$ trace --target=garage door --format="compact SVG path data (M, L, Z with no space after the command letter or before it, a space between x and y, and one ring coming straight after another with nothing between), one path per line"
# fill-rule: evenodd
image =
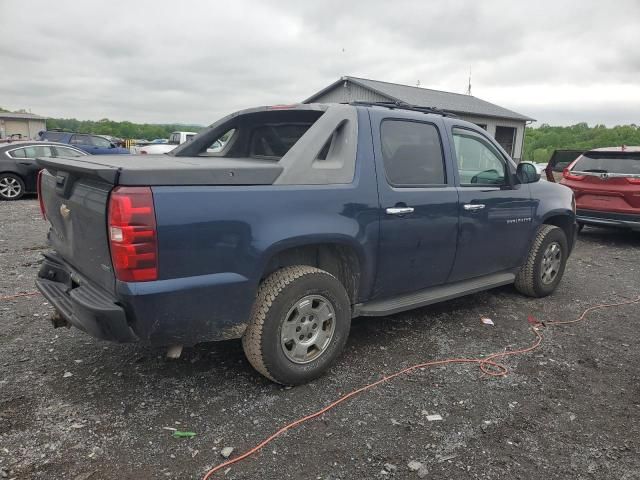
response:
M15 134L21 134L25 138L29 138L29 134L28 123L27 121L5 120L5 135L8 136Z

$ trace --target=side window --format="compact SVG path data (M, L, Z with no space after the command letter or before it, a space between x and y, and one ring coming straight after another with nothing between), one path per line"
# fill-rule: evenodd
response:
M496 149L487 141L475 134L465 130L457 128L453 130L454 145L461 185L465 186L488 185L504 185L506 182L506 164Z
M26 158L26 153L24 148L22 148L11 151L9 154L12 158Z
M206 153L218 153L222 151L230 140L235 132L235 129L230 129L218 138L206 149Z
M30 146L23 149L25 158L30 158L32 159L40 157L51 157L52 153L51 148L47 146Z
M394 186L410 186L441 185L446 184L446 179L441 140L437 129L433 124L398 120L384 120L381 126L381 137L382 153L387 180Z
M91 136L90 138L93 145L100 148L110 148L111 144L108 140L102 137L95 136Z
M74 157L83 156L83 153L81 153L77 150L65 147L56 146L55 149L55 155L53 156L60 157L62 156L67 157Z
M78 145L91 145L91 143L87 135L73 135L70 139L69 143L71 144Z

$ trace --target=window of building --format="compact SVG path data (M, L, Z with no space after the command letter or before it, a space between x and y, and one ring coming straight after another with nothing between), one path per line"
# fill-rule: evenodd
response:
M446 180L440 135L436 127L432 124L417 122L394 120L384 120L381 126L381 136L382 152L386 176L390 184L396 186L421 186L446 184Z
M514 150L514 146L516 135L516 128L512 127L497 126L496 128L495 139L510 156L513 156Z

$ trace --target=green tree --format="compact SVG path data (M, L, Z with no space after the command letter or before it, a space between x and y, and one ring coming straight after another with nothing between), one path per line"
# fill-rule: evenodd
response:
M590 128L587 123L582 122L571 126L562 127L543 124L536 128L532 127L527 127L523 152L523 159L540 163L546 163L555 149L566 149L587 150L595 148L628 145L640 145L640 127L634 124L630 125L621 125L608 128L600 123Z

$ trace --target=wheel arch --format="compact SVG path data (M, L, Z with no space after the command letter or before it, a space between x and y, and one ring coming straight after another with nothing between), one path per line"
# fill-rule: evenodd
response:
M562 229L567 239L567 243L570 249L574 243L574 236L576 235L575 226L575 215L569 211L567 212L557 211L549 213L543 220L542 224L552 225Z
M364 255L361 248L356 243L340 237L331 237L324 239L308 239L302 238L290 240L274 245L265 252L260 275L261 281L275 271L285 267L297 265L305 265L321 269L335 276L343 285L352 304L358 303L361 292L361 281L363 276L364 260Z

